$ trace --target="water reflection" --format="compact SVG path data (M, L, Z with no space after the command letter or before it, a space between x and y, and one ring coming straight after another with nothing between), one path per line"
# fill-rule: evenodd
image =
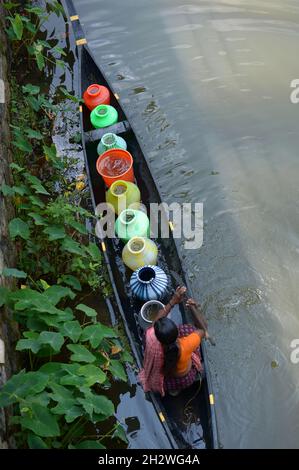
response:
M204 246L197 252L184 252L184 257L195 291L199 293L209 319L211 331L217 339L217 348L208 349L216 392L218 416L222 441L225 447L298 447L299 421L298 369L289 360L289 343L299 333L298 264L299 245L298 200L298 107L290 103L290 81L298 77L299 4L294 0L217 0L186 2L182 0L123 1L75 0L76 4L92 49L125 104L126 111L138 132L163 198L170 202L204 202ZM105 25L99 28L97 21ZM278 367L272 367L274 360Z

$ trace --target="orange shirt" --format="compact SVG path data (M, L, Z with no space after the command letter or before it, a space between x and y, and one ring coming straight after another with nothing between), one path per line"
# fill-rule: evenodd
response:
M188 371L188 367L190 362L192 353L200 346L201 339L198 333L194 332L187 336L178 338L178 340L180 347L180 354L176 369L176 373L180 375Z

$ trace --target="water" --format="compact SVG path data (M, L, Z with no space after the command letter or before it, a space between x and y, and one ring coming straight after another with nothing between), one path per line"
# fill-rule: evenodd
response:
M204 244L200 250L182 251L194 289L198 293L217 344L215 348L207 347L216 395L216 403L221 442L226 447L299 447L299 391L298 366L290 363L290 341L299 336L298 294L299 274L298 172L299 168L298 154L299 142L298 124L299 107L290 103L290 82L298 76L299 3L294 0L196 0L186 2L182 0L109 0L76 0L75 4L83 24L90 47L118 93L144 147L155 179L166 202L204 202Z

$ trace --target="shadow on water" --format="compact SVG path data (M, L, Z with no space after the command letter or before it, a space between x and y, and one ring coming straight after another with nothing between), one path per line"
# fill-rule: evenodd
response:
M204 244L200 250L189 252L181 248L194 290L198 292L217 343L216 348L208 350L216 395L217 412L221 440L225 447L298 447L298 379L289 359L289 343L299 329L297 310L298 305L297 288L298 272L294 263L299 245L295 220L297 209L293 209L298 193L296 184L298 136L295 129L296 111L288 102L289 81L296 77L296 68L291 59L292 53L296 54L299 18L298 8L294 2L247 2L199 1L192 4L181 1L114 1L108 2L75 0L75 4L83 24L90 47L121 98L127 114L137 131L163 199L167 202L204 202ZM289 165L281 166L281 155Z

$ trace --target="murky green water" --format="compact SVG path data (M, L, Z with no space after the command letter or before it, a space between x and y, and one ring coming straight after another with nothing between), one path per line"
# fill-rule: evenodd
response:
M222 443L226 447L299 447L299 367L290 363L290 341L299 336L298 289L299 280L298 159L299 138L298 127L299 107L290 103L290 81L298 77L299 3L295 0L211 0L207 1L159 0L76 0L75 4L83 24L90 47L120 96L126 111L136 128L165 201L204 202L204 246L198 251L184 251L185 260L193 286L205 307L211 330L217 341L216 348L208 347L216 395L217 412Z

